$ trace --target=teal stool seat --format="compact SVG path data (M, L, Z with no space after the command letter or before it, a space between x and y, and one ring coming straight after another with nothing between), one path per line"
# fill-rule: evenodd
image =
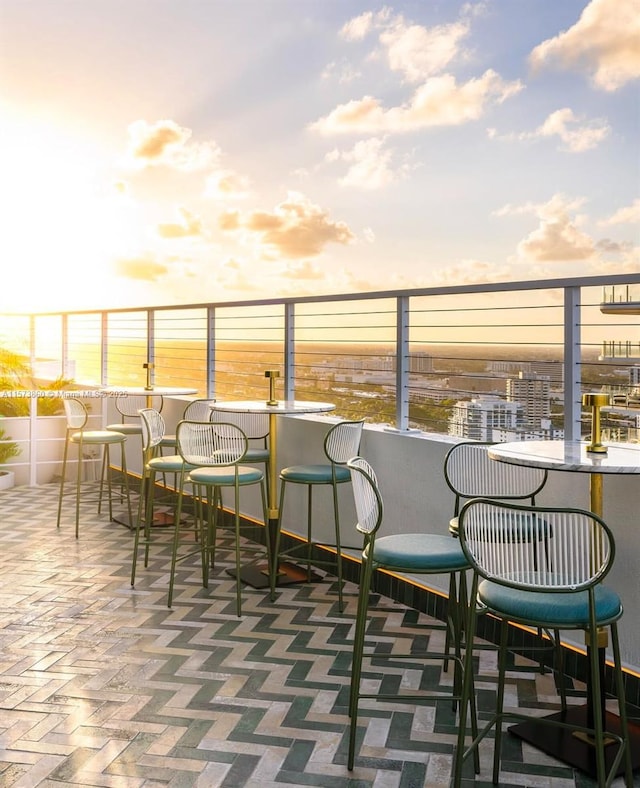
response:
M140 426L136 424L125 422L120 423L115 423L107 426L106 428L107 430L119 432L119 433L129 435L140 435L141 431Z
M156 473L180 473L185 465L184 460L178 455L168 455L166 456L158 456L149 460L147 464L149 470L152 470ZM197 467L188 465L188 468Z
M566 627L589 627L589 596L587 591L561 593L544 591L534 592L508 587L484 579L478 586L478 601L512 621L528 621L535 620L545 627L559 628ZM611 588L600 585L594 588L596 624L601 626L620 617L622 613L622 603L617 593ZM541 585L540 575L533 573L529 581L534 585Z
M282 469L280 476L281 480L288 482L308 484L333 484L334 482L341 483L350 481L350 472L345 466L336 466L333 470L331 465L314 464L316 465L297 465Z
M438 573L443 572L462 571L469 567L468 561L458 541L444 535L421 533L410 533L408 534L396 534L380 537L375 542L373 558L374 562L388 569L409 572L413 571Z
M105 444L118 444L123 443L123 433L104 430L88 430L80 432L75 432L70 436L70 440L75 443L80 443L96 445Z
M249 446L242 462L251 463L268 463L270 459L270 451L268 448L254 447Z
M351 474L346 465L347 461L358 454L364 421L342 421L332 426L327 433L324 440L324 452L328 462L320 464L301 464L283 468L279 475L281 486L279 510L280 515L276 537L275 554L276 567L280 559L299 556L306 562L307 574L307 581L311 581L311 565L316 565L334 567L338 578L338 602L339 612L343 611L344 604L343 599L342 560L338 494L338 485L351 482ZM285 494L286 486L291 483L307 485L307 528L306 541L283 550L280 550L282 514L284 510ZM335 536L335 541L333 545L313 539L312 519L313 511L312 489L316 485L328 485L332 486ZM314 548L330 547L335 549L335 558L322 558L314 554ZM280 574L275 570L276 578ZM274 595L272 588L272 600Z
M238 465L240 466L222 466L214 468L204 467L197 467L189 473L192 483L197 484L220 486L233 486L236 482L240 485L254 484L262 481L264 477L264 473L259 469L248 466Z

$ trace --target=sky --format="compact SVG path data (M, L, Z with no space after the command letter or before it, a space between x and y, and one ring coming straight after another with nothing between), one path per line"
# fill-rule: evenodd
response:
M386 5L358 0L0 0L0 256L0 312L140 307L640 272L640 15L637 0L401 0Z

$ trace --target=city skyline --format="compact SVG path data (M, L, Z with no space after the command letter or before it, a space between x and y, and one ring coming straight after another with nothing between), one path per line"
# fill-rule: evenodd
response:
M342 2L193 0L0 1L0 119L2 123L3 281L1 311L107 308L536 279L640 271L638 228L638 96L640 23L631 0L566 0L541 6L536 0L429 3L405 0L387 5L351 0Z

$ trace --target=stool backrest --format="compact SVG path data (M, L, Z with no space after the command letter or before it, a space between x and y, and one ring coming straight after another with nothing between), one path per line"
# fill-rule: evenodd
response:
M247 413L218 411L214 409L211 412L211 421L219 423L229 423L234 424L240 428L245 434L249 440L263 440L265 443L269 433L269 413Z
M137 419L139 414L140 410L150 406L159 412L163 409L163 397L160 395L125 395L116 396L115 405L117 411L121 414L123 423L127 417Z
M489 457L487 449L494 444L482 442L463 442L452 447L445 458L444 469L445 480L456 496L454 514L457 515L464 500L479 497L507 500L527 500L531 504L535 504L535 497L546 483L548 472L544 469L513 465L493 460Z
M344 465L352 458L356 457L359 453L364 420L356 421L342 421L332 426L325 437L324 446L324 450L327 457L332 463Z
M580 509L535 507L479 498L467 502L461 510L459 520L459 536L462 547L472 567L483 577L506 586L537 591L575 591L587 588L601 581L610 569L614 558L615 548L612 533L603 521L592 513ZM537 538L529 538L533 528L539 531ZM543 550L548 554L547 563L543 562Z
M151 450L158 446L164 437L166 428L164 420L160 412L153 408L141 408L139 414L142 426L142 445L143 451Z
M176 436L178 452L186 463L197 466L214 467L237 465L247 452L248 444L247 438L243 431L235 425L230 423L221 423L186 421L178 422Z
M378 529L383 519L383 503L375 473L370 464L363 457L353 457L346 463L351 472L351 478L355 505L358 521L355 528L366 536L373 536Z
M63 397L63 405L67 422L67 429L82 430L86 425L88 418L88 412L86 407L82 401L76 398L71 398Z
M183 414L183 420L207 422L211 420L212 411L210 405L215 403L215 399L196 399L188 404L185 408Z

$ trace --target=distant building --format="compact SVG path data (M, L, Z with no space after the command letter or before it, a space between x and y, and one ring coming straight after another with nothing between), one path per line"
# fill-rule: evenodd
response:
M431 374L434 370L434 365L433 358L431 355L424 353L411 353L409 357L409 373L420 374Z
M530 373L539 376L546 376L552 384L562 384L564 379L564 368L562 362L558 361L541 361L535 360L531 361L496 360L487 362L487 371L498 374L511 375L522 373Z
M524 427L524 407L518 402L506 402L498 397L490 396L481 396L468 401L460 401L454 406L449 425L449 434L458 437L470 440L487 441L494 441L505 440L506 436L513 436L512 439L516 439L518 433L522 432Z
M531 432L535 432L542 428L547 428L550 421L551 412L550 405L550 380L548 376L540 376L535 373L526 373L521 371L517 378L508 378L506 393L508 402L523 404L525 429Z

